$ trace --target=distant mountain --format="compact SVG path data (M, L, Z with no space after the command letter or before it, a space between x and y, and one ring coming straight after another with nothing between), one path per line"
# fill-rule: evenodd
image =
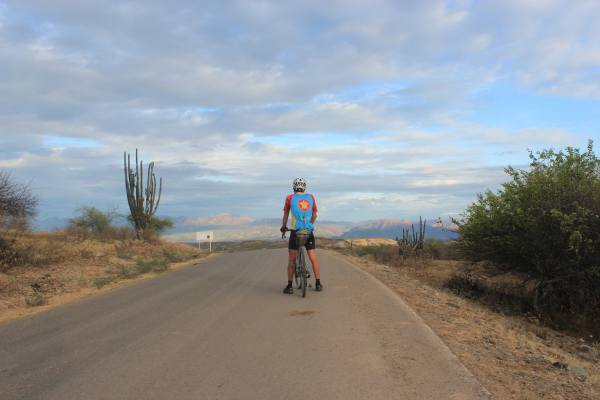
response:
M255 221L253 218L247 216L243 216L228 214L224 213L213 216L203 217L190 217L184 218L179 224L182 226L227 226L244 225L249 224Z
M212 230L217 241L231 241L255 239L275 240L279 238L279 229L281 221L279 218L269 218L255 220L249 217L223 214L212 217L184 218L176 221L175 227L167 232L169 240L182 241L195 241L195 231ZM383 219L358 223L331 221L319 221L314 228L317 236L332 238L386 238L393 239L397 236L401 235L402 229L411 228L413 222L406 220ZM449 232L434 224L428 224L426 231L426 237L442 240L452 239L456 237L455 233Z
M402 229L411 229L413 222L404 220L382 219L383 220L371 221L356 225L342 234L342 238L388 238L392 239L401 235ZM450 232L435 224L427 224L425 232L425 237L434 239L443 240L453 239L457 237L456 233ZM418 229L418 222L415 222L415 229Z
M174 227L165 232L165 236L168 240L177 241L195 241L195 231L214 231L215 241L236 241L256 239L267 240L278 240L280 236L279 230L281 222L281 218L273 218L255 219L248 216L228 214L220 214L212 216L190 217L173 217ZM356 223L333 221L318 221L315 227L316 236L331 238L384 238L393 239L401 234L402 229L411 228L412 221L392 219L379 220ZM68 218L49 218L34 220L34 229L50 231L64 228L68 222ZM434 224L428 224L426 231L426 237L444 240L455 238L456 234L444 230ZM119 225L127 223L123 216L114 221Z
M255 220L251 217L227 214L219 214L221 215L206 217L186 217L174 218L175 226L166 233L167 239L175 241L195 241L195 232L207 230L213 231L214 235L216 241L233 241L257 239L268 240L278 240L280 237L279 229L281 225L281 218L268 218ZM351 226L347 223L341 223L333 221L322 221L317 224L315 231L317 235L325 237L340 237Z

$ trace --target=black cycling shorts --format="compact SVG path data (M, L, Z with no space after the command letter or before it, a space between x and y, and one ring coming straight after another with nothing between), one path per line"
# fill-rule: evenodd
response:
M292 230L289 238L289 242L288 249L293 250L297 250L299 249L298 245L296 241L296 231ZM313 232L311 232L307 241L304 247L308 250L312 250L316 248L316 242L315 237Z

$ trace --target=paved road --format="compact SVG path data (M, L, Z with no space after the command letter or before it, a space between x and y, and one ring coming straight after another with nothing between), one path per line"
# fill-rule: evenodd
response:
M220 255L204 263L179 270L80 302L0 326L0 396L2 400L19 399L304 399L486 399L483 389L434 334L400 299L372 278L332 253L321 252L325 290L321 293L309 292L306 298L283 295L285 253L284 249L251 251Z

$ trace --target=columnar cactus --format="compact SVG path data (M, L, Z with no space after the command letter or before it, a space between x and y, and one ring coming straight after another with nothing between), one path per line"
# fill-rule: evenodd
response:
M405 255L411 255L419 252L423 249L425 237L426 220L422 220L420 216L419 221L418 233L415 229L414 223L411 225L411 229L406 228L402 228L402 239L396 236L396 240L399 246L399 254L404 256Z
M144 232L147 228L152 217L155 213L159 205L162 189L162 178L160 178L157 192L157 183L154 171L154 162L150 162L147 171L146 186L144 189L143 165L143 161L138 161L138 151L136 148L135 159L135 172L130 165L130 155L124 152L124 162L125 184L127 198L130 210L130 214L131 220L135 228L137 238L140 239L144 238Z

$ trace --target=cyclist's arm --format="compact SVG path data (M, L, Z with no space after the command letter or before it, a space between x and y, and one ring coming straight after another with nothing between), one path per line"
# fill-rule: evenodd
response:
M282 227L286 227L287 225L288 218L289 214L289 210L284 210L283 215L282 223Z
M313 207L312 212L311 223L315 224L313 223L316 221L317 217L318 210L317 208L316 201L313 195L311 193L311 195L313 202Z
M282 231L283 233L283 228L286 228L289 214L291 207L291 196L288 196L285 201L283 211L282 227Z

